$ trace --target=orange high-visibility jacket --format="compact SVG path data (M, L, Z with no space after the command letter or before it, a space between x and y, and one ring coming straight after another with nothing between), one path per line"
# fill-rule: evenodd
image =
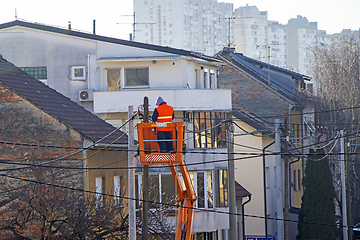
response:
M172 107L168 105L164 102L159 106L155 108L154 113L155 119L153 119L157 124L157 130L160 131L170 131L172 130L171 127L166 127L166 123L171 123L173 118L174 112Z

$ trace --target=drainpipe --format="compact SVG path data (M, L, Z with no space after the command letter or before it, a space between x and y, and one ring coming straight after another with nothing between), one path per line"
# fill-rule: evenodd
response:
M249 195L248 198L248 200L242 204L242 220L243 236L243 240L245 240L245 223L244 210L244 206L251 201L251 195Z
M90 89L90 54L87 54L87 75L88 85L88 89Z
M263 179L264 197L264 208L265 226L265 234L266 238L268 237L268 233L267 214L267 201L266 184L266 173L265 156L265 150L269 147L275 143L275 141L273 141L273 142L269 144L263 148Z

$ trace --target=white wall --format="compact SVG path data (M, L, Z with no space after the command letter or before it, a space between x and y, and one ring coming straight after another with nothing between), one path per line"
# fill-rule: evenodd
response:
M202 74L201 65L206 70L211 70L216 72L218 66L207 65L207 61L203 60L201 64L194 61L194 59L168 53L157 51L86 39L49 32L20 27L15 27L3 30L0 35L0 52L4 58L20 67L32 67L47 66L47 84L72 100L87 108L88 110L93 111L92 102L79 102L79 90L90 89L97 91L107 91L106 74L105 68L138 67L149 67L149 87L144 89L185 89L189 87L193 89L196 85L194 72L196 67L200 72L200 78ZM70 71L70 66L86 66L87 79L74 81L69 79ZM197 98L190 102L192 96L186 96L189 103L188 108L191 108L193 102L202 100ZM118 61L105 61L100 59L117 57ZM140 58L136 61L125 61L124 58ZM156 59L160 57L169 58L168 60L149 60L149 58Z

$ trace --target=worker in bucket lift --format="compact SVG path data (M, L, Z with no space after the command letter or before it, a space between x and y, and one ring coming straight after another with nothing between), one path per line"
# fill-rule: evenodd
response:
M172 128L170 127L166 127L167 123L171 123L174 117L174 114L173 107L169 106L163 99L160 95L157 99L156 103L157 107L154 110L152 117L152 119L157 125L156 130L157 128L157 139L160 140L169 140L167 141L158 141L159 146L160 148L160 152L172 152L174 151L172 141Z

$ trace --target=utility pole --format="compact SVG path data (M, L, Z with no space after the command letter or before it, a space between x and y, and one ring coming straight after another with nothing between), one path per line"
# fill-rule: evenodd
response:
M347 215L347 206L346 189L345 166L345 148L344 131L342 130L340 130L340 136L341 152L341 156L340 154L341 160L341 186L342 208L342 222L343 228L342 226L343 232L343 240L348 240Z
M143 168L143 183L142 181L143 189L143 203L142 222L142 238L143 240L147 240L148 238L148 210L149 190L149 170L148 165L144 165ZM144 123L148 123L149 114L148 109L148 97L144 96L144 117L143 121Z
M288 144L289 140L288 131L288 117L286 117L285 120L285 141L284 168L284 191L285 197L284 202L285 200L284 207L284 220L285 218L284 225L284 239L289 239L289 222L287 221L289 218L289 170L289 166L288 161L289 163L288 154Z
M128 118L132 120L129 121L128 142L128 164L129 170L128 168L129 186L129 240L136 240L136 221L135 210L136 208L135 203L136 205L135 196L135 171L134 166L135 168L134 147L134 127L133 110L133 106L129 106L128 109Z
M345 163L346 171L346 185L345 190L346 188L346 193L347 199L346 197L347 203L347 225L352 226L353 226L352 216L351 201L350 184L350 179L349 175L350 168L348 158L349 157L345 154L347 150L346 151L346 147L344 144L344 155L343 153ZM353 230L350 226L350 228L348 228L348 239L351 240L353 239Z
M227 137L228 135L227 142L228 160L229 182L229 228L230 226L229 235L229 239L234 239L234 240L238 239L237 236L237 226L236 207L235 185L234 158L234 131L233 126L231 121L232 119L232 115L230 111L228 114L227 112L227 120L229 121L227 125L228 126Z
M275 119L275 150L276 154L275 158L276 166L276 182L277 200L276 205L277 219L282 219L276 221L277 232L277 236L276 239L279 240L284 240L284 225L282 221L283 217L283 180L282 182L283 171L281 155L281 149L280 128L280 121L279 119Z

